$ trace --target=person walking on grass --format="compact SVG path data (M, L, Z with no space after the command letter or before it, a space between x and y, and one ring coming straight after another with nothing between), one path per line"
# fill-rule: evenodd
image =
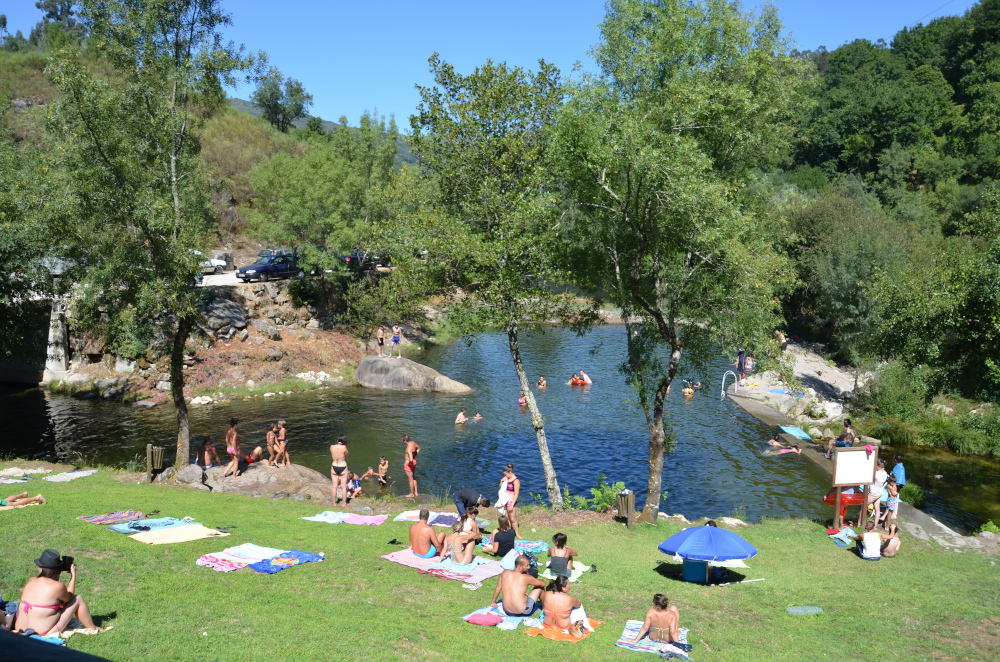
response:
M405 444L404 455L404 468L409 484L410 491L404 498L415 498L419 496L418 491L418 482L415 473L417 462L417 458L420 448L415 442L410 439L408 435L404 435L401 441Z
M392 357L393 348L397 349L397 358L401 360L401 348L402 334L401 327L397 324L392 326L392 344L390 347L388 357Z
M348 481L350 477L347 466L347 460L349 453L347 448L345 435L340 435L335 443L330 446L331 462L332 498L335 506L337 502L337 497L338 483L341 487L343 502L346 505L348 501Z

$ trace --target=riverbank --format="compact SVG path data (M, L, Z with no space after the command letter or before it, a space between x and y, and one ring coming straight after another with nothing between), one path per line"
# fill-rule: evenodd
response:
M127 475L101 470L98 474L68 483L29 482L24 487L44 493L50 504L3 512L1 591L14 597L34 571L32 561L46 546L75 557L79 568L78 587L99 624L114 630L94 637L73 637L70 647L113 660L278 660L345 659L414 660L467 658L469 642L506 660L535 660L570 655L579 660L642 659L613 645L628 619L642 619L654 592L664 592L679 609L697 660L794 660L856 656L858 631L892 659L991 660L998 645L996 610L1000 570L987 555L943 551L937 545L906 537L899 557L872 564L831 543L821 525L807 520L773 519L739 530L760 552L740 575L763 582L711 588L674 579L680 567L655 548L682 525L665 522L633 528L586 514L581 523L561 528L584 562L599 568L572 587L593 619L605 621L587 641L569 644L463 623L458 617L489 604L494 584L487 582L477 591L382 560L381 555L401 548L386 543L406 539L408 524L389 521L378 527L325 524L298 520L328 508L308 501L271 501L157 485L134 485ZM150 547L75 517L123 509L160 510L162 516L191 517L211 528L234 526L228 538ZM326 560L268 576L245 569L223 574L194 564L200 555L247 542L326 554ZM555 531L545 510L524 516L522 536L548 540ZM784 610L791 605L819 605L825 612L819 617L793 617ZM386 509L395 512L405 507L387 503Z

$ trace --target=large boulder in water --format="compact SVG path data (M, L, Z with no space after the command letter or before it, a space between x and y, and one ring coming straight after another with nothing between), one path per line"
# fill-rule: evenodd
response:
M330 477L307 467L293 464L286 467L268 467L266 461L249 464L240 462L240 477L235 480L232 476L223 477L225 467L215 467L205 470L195 465L189 465L179 472L176 477L178 483L196 487L205 486L215 492L232 493L248 495L272 495L278 493L309 495L313 499L330 499L332 486Z
M428 367L407 359L368 356L363 359L356 370L355 377L358 383L364 387L393 390L418 390L462 394L472 392L471 388L447 377Z

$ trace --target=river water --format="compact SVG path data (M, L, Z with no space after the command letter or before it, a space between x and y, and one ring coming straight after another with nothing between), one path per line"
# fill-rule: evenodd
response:
M291 460L329 474L329 444L340 434L347 435L351 469L360 473L384 455L390 460L391 490L404 495L408 488L402 468L402 434L409 434L421 447L417 474L422 494L446 494L466 485L494 495L505 463L513 462L525 496L546 492L536 441L528 414L517 405L519 389L504 335L484 334L470 345L460 341L428 351L411 351L408 356L474 388L468 396L394 392L344 387L191 408L192 438L211 435L221 448L229 417L239 417L243 445L263 444L265 425L280 418L288 421ZM704 382L693 398L683 398L679 381L668 398L669 424L676 438L676 449L666 457L663 486L668 493L660 509L692 518L736 514L755 520L767 516L830 517L831 509L820 502L830 485L829 475L807 459L792 455L766 455L764 442L774 430L719 395L721 375L730 367L722 356L704 366L682 365L680 376ZM548 389L536 393L560 485L587 497L601 474L638 492L637 506L644 501L648 471L648 437L643 416L632 404L632 390L624 385L617 368L624 358L623 327L605 326L582 337L561 328L522 337L523 360L533 382L540 373L548 377ZM147 443L171 446L176 438L176 419L170 406L145 409L114 403L51 395L37 389L18 391L0 391L0 418L6 422L0 448L2 455L122 464L143 453ZM975 500L959 494L953 499L931 496L934 515L964 530L976 527L990 512L975 507ZM941 465L921 462L912 449L906 449L911 478ZM455 427L453 420L461 406L483 414L483 420ZM582 367L596 383L584 389L567 386L569 376ZM987 463L981 473L991 470L999 474L995 463Z

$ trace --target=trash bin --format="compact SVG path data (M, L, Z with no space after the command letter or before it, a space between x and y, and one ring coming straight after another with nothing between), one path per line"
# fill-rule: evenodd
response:
M164 467L164 456L165 448L163 447L147 444L147 482L151 482L154 472L158 473L162 471Z
M626 518L626 522L627 528L631 529L634 520L635 502L635 493L628 489L626 489L617 494L617 508L619 516Z

